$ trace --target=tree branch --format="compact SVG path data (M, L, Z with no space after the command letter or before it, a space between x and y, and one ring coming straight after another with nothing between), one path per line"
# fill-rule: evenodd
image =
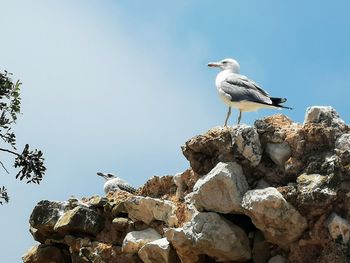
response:
M17 156L19 156L21 155L13 151L6 149L0 148L0 151L8 152Z
M8 175L9 173L9 172L1 161L0 162L0 163L3 168L7 173Z

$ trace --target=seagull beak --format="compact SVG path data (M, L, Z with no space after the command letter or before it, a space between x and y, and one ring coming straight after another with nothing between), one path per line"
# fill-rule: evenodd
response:
M97 172L97 175L103 177L104 177L103 173L99 172Z
M220 67L221 66L220 63L216 62L210 62L209 64L208 62L208 67Z

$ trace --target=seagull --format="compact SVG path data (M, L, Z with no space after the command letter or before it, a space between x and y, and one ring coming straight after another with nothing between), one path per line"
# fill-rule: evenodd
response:
M239 74L240 66L238 62L230 57L217 62L212 62L208 63L208 67L217 67L221 69L221 72L217 75L215 83L220 97L224 102L225 104L229 106L227 115L224 126L226 126L231 113L231 106L239 109L238 125L240 123L242 112L249 111L254 111L263 108L278 108L293 109L282 105L280 105L288 100L285 98L270 97L268 93L247 77Z
M135 193L136 191L137 190L124 180L113 174L109 173L105 173L97 172L97 175L103 177L106 181L104 185L104 190L106 194L110 191L116 192L121 190L126 191L130 193Z

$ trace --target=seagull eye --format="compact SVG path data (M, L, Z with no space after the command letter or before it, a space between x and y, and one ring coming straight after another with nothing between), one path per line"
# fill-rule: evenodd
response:
M221 62L224 64L225 64L229 63L226 61Z

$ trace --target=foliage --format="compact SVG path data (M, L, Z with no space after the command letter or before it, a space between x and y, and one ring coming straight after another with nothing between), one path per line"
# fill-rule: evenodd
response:
M0 120L0 137L11 149L0 148L0 151L2 151L15 156L14 167L20 169L15 178L21 180L25 179L27 183L35 183L39 184L42 179L46 169L44 165L44 160L42 152L39 150L30 150L28 144L26 144L21 154L17 152L16 143L16 136L11 127L16 123L17 118L20 113L21 100L20 95L20 87L22 83L19 81L13 82L11 78L11 74L4 70L4 73L0 72L0 113L1 111ZM7 190L4 186L0 188L0 204L4 202L8 202L9 198L7 192ZM0 164L5 171L9 173L2 161L0 159Z

